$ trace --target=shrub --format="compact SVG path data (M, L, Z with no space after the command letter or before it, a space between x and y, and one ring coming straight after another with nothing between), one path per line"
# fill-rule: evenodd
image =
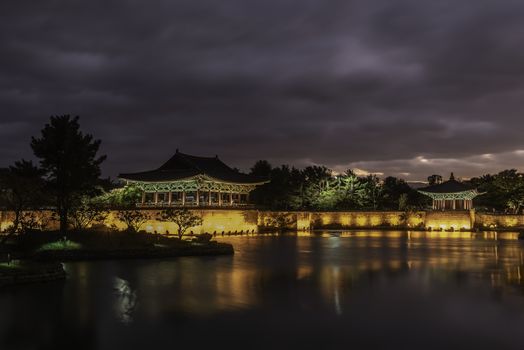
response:
M117 218L124 223L127 227L127 231L135 233L139 231L142 225L146 223L150 216L139 210L121 210L117 212Z
M194 214L186 208L178 209L169 208L162 211L160 216L160 220L168 222L172 222L176 224L178 228L177 233L180 240L187 230L192 227L202 225L203 219L199 216Z
M64 239L54 242L47 243L41 246L37 251L44 251L63 250L75 250L82 249L82 245L78 243L68 240L64 238Z

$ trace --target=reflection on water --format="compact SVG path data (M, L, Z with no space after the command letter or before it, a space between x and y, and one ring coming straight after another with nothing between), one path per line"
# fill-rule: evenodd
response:
M220 239L235 244L235 257L207 257L160 260L67 263L68 281L13 288L0 292L0 349L56 349L57 345L80 349L112 349L125 347L131 349L162 345L171 348L184 344L199 348L209 343L222 343L251 348L287 348L292 347L339 348L339 343L361 348L388 348L401 346L405 348L522 348L524 317L523 244L510 234L432 233L414 232L350 231L305 235L230 237Z
M115 303L115 311L118 319L125 323L131 322L133 319L133 313L137 305L137 297L136 292L131 287L128 281L115 276L114 281L114 289L117 295L117 299Z

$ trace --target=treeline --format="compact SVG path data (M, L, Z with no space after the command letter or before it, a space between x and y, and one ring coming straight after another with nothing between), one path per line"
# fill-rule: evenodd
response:
M393 177L386 177L383 181L375 175L357 176L351 169L342 174L335 174L325 166L309 166L301 170L286 164L276 168L264 160L259 160L251 169L251 175L269 178L270 182L259 187L253 191L250 198L253 203L268 209L279 210L394 210L421 209L430 204L431 200L410 187L404 180Z
M515 169L511 169L502 171L494 175L487 174L480 177L471 178L470 182L477 190L483 194L474 199L474 203L477 210L493 211L517 214L522 212L524 201L524 174L519 172Z
M335 174L328 168L324 166L311 166L301 169L286 165L275 167L265 160L259 160L251 169L251 174L268 178L272 181L257 188L251 195L251 200L256 204L267 209L282 210L406 210L430 208L432 199L421 194L416 190L411 188L404 180L389 176L382 180L374 175L358 176L350 169L342 174ZM516 214L521 213L524 208L524 174L519 172L515 169L508 169L493 175L488 174L465 181L482 193L474 199L474 205L477 211L499 212ZM437 178L442 179L440 175L432 175L428 177L428 184L435 184Z

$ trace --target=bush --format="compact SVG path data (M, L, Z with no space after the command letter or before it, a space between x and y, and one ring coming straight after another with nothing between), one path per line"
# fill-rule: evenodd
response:
M37 251L41 252L43 251L64 250L75 250L82 249L82 245L78 243L65 239L63 239L58 241L54 242L47 243L41 246Z
M208 233L204 233L199 235L194 239L195 242L200 243L209 243L212 238L212 235Z

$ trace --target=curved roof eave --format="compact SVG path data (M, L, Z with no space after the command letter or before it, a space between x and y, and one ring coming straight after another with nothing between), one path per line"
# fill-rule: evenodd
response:
M117 178L131 182L142 183L160 183L173 182L188 181L195 180L201 177L205 177L207 179L215 182L222 183L241 185L261 185L270 182L270 180L268 180L257 182L235 182L227 181L209 176L210 175L203 175L200 174L196 175L192 175L187 177L175 179L155 180L156 181L139 180L126 178L125 176L120 176Z

